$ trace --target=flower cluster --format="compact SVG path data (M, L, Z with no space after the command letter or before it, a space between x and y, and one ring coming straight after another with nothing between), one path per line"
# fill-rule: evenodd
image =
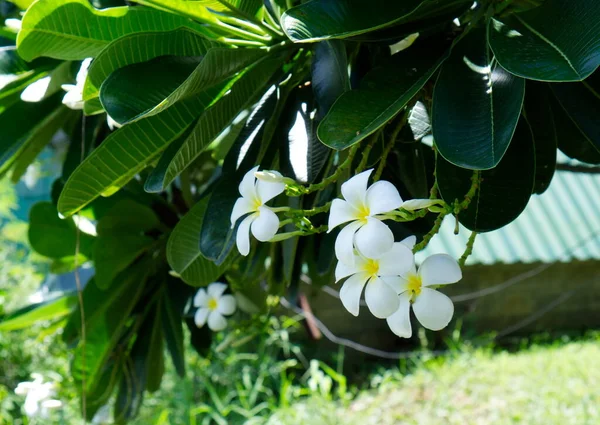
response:
M335 252L338 262L335 272L336 282L344 281L340 291L340 298L344 306L351 314L358 316L363 290L367 307L374 316L386 320L392 332L401 337L411 337L410 311L411 305L418 321L427 329L439 330L447 326L453 316L454 308L451 299L434 288L457 282L463 277L457 261L445 254L433 255L426 259L417 271L413 251L416 241L415 235L396 243L393 232L384 221L398 217L405 213L432 207L440 200L418 199L403 201L396 187L391 182L380 180L368 186L373 169L358 173L340 186L343 199L334 199L330 206L327 231L343 226L335 241ZM243 255L248 255L250 248L250 232L258 241L272 241L281 225L276 212L290 210L286 207L274 208L264 205L276 196L284 192L287 185L294 182L275 171L259 171L256 166L246 174L239 186L240 198L236 201L231 216L231 225L233 229L240 218L244 217L238 227L236 241L239 252Z
M44 382L43 377L39 374L35 373L31 376L35 379L31 381L20 382L15 390L15 394L25 396L25 401L23 407L25 415L30 418L39 417L44 418L48 418L50 410L58 408L62 406L62 402L51 398L56 395L55 388L55 384L50 382Z

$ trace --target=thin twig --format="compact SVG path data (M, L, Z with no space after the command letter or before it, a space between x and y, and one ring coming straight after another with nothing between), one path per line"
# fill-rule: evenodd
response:
M377 169L372 181L378 181L381 176L386 164L388 156L394 146L400 131L404 127L408 120L409 113L406 111L390 135L390 139L383 152Z
M461 267L464 267L465 263L468 258L472 253L474 245L475 240L477 235L477 232L472 232L470 236L466 245L466 248L463 254L460 258L458 262Z

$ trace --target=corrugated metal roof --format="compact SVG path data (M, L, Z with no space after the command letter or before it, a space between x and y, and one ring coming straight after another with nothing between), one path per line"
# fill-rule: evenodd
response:
M466 264L522 263L543 262L548 263L562 261L600 259L600 174L579 173L567 171L557 171L545 194L532 196L526 210L512 223L496 231L477 235L473 252ZM416 256L418 260L435 253L446 253L456 258L463 254L470 231L460 225L459 235L454 235L455 219L451 216L445 218L439 233L431 241L428 247ZM579 162L571 160L559 152L558 157L559 163L575 165L586 165Z

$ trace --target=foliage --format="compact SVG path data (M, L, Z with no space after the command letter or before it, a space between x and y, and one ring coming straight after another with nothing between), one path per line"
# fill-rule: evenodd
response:
M19 7L27 7L18 32L11 26L0 27L0 173L17 181L46 144L57 147L56 134L70 139L61 175L53 185L52 202L38 205L32 211L28 238L34 250L52 259L54 268L72 272L84 261L92 261L97 273L84 289L82 305L71 309L62 336L75 349L71 372L85 400L84 415L90 420L103 405L111 402L115 421L125 423L136 417L147 394L158 390L165 372L164 347L179 374L184 377L188 368L183 329L195 288L220 279L254 312L271 308L266 295L295 294L303 271L317 284L330 282L334 266L334 233L327 234L326 215L340 183L370 167L375 181L384 178L400 191L403 199L418 199L419 208L401 208L388 215L397 238L416 233L421 240L413 249L421 250L439 229L443 216L452 215L475 232L493 231L513 221L524 209L533 193L543 193L553 175L557 146L573 159L600 164L600 132L596 113L600 110L600 3L595 0L513 0L457 1L409 0L395 3L338 1L138 0L134 3L116 0L38 0L0 9L3 18L20 18ZM252 244L249 256L240 259L234 249L238 226L230 222L241 179L258 164L261 169L276 169L286 176L267 174L289 195L268 210L285 218L270 245ZM37 305L9 317L62 320L70 299L60 299L54 308ZM192 346L203 354L209 346L212 333L192 327ZM61 85L80 101L63 106ZM78 71L81 60L93 58L87 75ZM420 141L433 134L434 149Z

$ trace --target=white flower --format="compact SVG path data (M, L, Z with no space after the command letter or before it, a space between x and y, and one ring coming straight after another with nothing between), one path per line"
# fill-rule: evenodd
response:
M365 297L366 304L373 315L379 318L386 318L395 312L399 306L399 300L394 288L400 285L400 275L404 274L409 271L413 260L412 252L404 243L392 243L392 248L378 259L367 258L357 251L353 253L354 258L351 264L339 261L335 270L336 282L348 276L340 291L340 298L345 308L354 316L358 316L360 300L363 288L366 284Z
M201 327L207 322L210 329L216 332L225 329L227 323L224 315L230 315L234 313L236 309L236 301L233 295L222 295L227 287L224 283L214 282L209 285L207 289L201 288L194 297L193 303L198 309L195 314L194 319L196 326Z
M80 69L76 77L76 84L64 84L60 86L67 92L63 98L62 103L66 105L69 109L79 110L83 109L84 105L83 96L83 90L85 81L87 77L88 69L93 58L87 58L82 61Z
M236 244L239 251L244 256L248 255L250 248L250 240L249 236L251 231L255 238L262 242L268 241L274 237L279 228L279 218L265 203L282 193L285 189L285 184L280 182L269 182L256 179L255 174L258 169L258 165L246 173L239 186L239 191L242 196L237 199L231 214L231 227L234 227L238 219L246 214L251 213L240 223L236 237ZM281 176L277 171L269 172Z
M426 258L417 272L414 262L408 272L403 274L400 279L391 282L399 295L399 306L396 312L387 318L387 322L392 332L401 337L409 338L412 334L412 329L410 321L410 308L411 304L417 319L423 327L435 331L440 330L447 326L453 315L454 307L450 298L442 293L431 288L433 286L450 284L459 281L462 277L461 269L455 259L445 254L437 254Z
M38 80L27 86L20 96L22 101L27 102L38 102L43 100L50 85L51 81L51 76L47 76Z
M51 399L51 397L55 395L55 384L48 382L43 382L42 376L38 374L32 374L34 381L27 381L19 383L15 390L15 394L25 396L24 411L26 416L30 418L37 417L47 418L49 415L49 410L63 406L59 400Z
M107 114L106 118L109 129L112 131L121 127L123 125L114 120L111 116Z
M20 31L22 26L22 21L19 19L11 18L7 18L9 19L6 19L4 24L6 28L10 29L16 32Z
M373 170L371 169L358 174L342 184L341 191L345 200L335 199L332 204L329 217L328 232L332 231L336 226L351 221L339 234L336 240L335 247L336 256L341 261L350 264L354 256L353 251L355 246L366 258L378 258L391 249L394 242L394 236L388 226L378 219L375 215L387 213L394 210L401 206L402 200L394 185L386 181L378 181L367 189L368 179Z

